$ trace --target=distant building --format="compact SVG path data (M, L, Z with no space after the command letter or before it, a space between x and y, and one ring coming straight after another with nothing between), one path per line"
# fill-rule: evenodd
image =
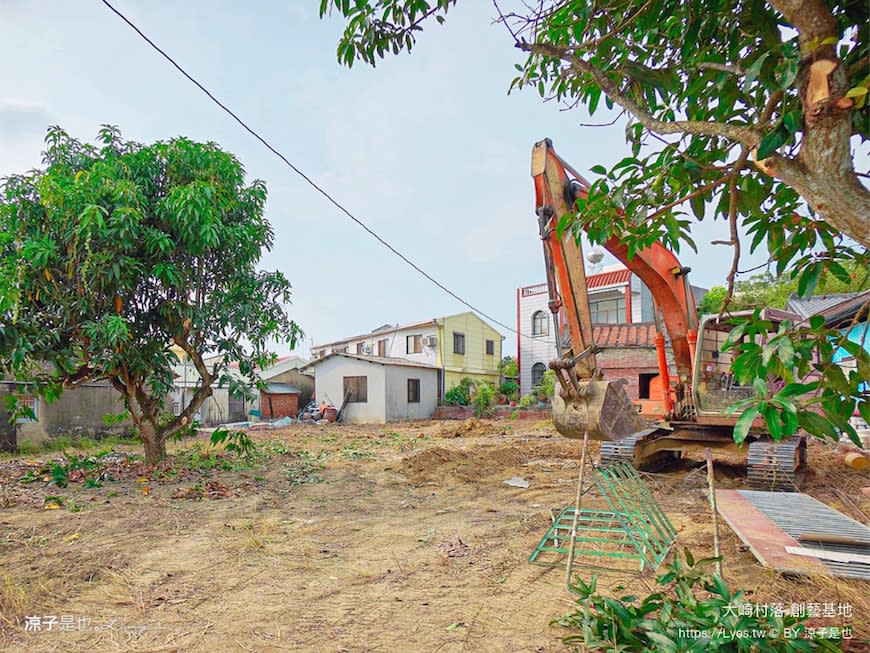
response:
M311 347L312 356L315 361L332 353L350 354L356 356L384 358L399 358L427 365L438 369L437 397L442 400L445 392L460 383L462 378L468 377L474 380L496 382L500 380L499 366L502 356L502 335L471 311L404 325L384 325L371 332ZM316 391L318 400L322 397L319 385Z
M653 339L655 332L655 306L651 293L639 278L622 264L605 267L601 272L587 275L587 286L595 343L601 348L607 350L598 356L598 363L609 379L626 378L630 384L626 388L632 398L648 398L650 381L658 374ZM518 344L517 354L521 394L529 394L547 370L549 362L557 357L556 338L559 325L555 324L550 310L547 283L520 287L516 292ZM692 286L696 302L700 301L707 290Z

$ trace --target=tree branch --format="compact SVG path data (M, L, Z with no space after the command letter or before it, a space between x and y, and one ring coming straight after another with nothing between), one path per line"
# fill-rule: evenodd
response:
M677 199L663 206L647 217L648 221L658 216L676 206L688 200L714 189L728 180L729 176L724 176L705 185L688 194Z
M188 405L170 423L159 429L159 435L164 438L175 433L190 423L196 412L207 398L213 395L212 385L215 378L210 374L199 353L184 339L176 339L176 343L192 361L200 377L201 384L197 389Z
M834 53L834 45L821 46L821 42L827 38L832 37L839 38L839 32L836 21L831 13L830 8L824 0L769 0L769 4L782 14L786 20L799 34L799 41L802 53L806 56L815 54L811 47L817 48L826 47L830 53Z
M745 70L738 65L724 64L713 62L701 62L698 66L699 69L708 69L722 72L726 72L740 76L745 75Z
M567 62L575 72L591 76L611 100L633 115L645 128L660 134L686 134L724 137L741 143L750 148L756 147L761 142L762 134L752 127L743 127L715 122L685 120L677 121L664 121L656 118L637 103L619 90L616 84L600 70L574 54L573 49L546 44L534 43L521 43L516 46L527 52Z

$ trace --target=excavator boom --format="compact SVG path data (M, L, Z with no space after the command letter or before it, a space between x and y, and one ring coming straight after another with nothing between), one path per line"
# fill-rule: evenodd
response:
M573 204L571 180L566 173L569 169L577 183L588 189L584 179L556 155L548 140L535 145L532 154L532 173L536 195L536 209L543 246L554 322L558 324L560 315L564 316L570 336L571 351L562 352L561 334L557 332L557 348L561 357L549 364L556 373L560 388L554 397L554 423L560 432L570 437L582 437L585 433L597 440L620 440L631 436L649 427L638 414L624 388L624 381L605 381L596 365L596 350L593 340L591 315L581 246L575 241L571 229L559 230L559 220L570 211Z

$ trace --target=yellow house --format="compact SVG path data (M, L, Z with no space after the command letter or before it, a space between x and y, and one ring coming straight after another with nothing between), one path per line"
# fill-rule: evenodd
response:
M438 335L437 365L443 370L442 388L446 391L459 384L462 378L468 377L476 381L486 381L496 383L500 380L499 366L502 356L503 336L488 324L472 312L467 312L435 319Z

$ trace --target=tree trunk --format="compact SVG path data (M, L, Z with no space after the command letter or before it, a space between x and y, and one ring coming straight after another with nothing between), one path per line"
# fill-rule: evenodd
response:
M140 437L143 443L145 454L145 461L147 465L153 465L157 464L165 458L166 452L165 438L160 435L152 424L144 421L138 428Z

